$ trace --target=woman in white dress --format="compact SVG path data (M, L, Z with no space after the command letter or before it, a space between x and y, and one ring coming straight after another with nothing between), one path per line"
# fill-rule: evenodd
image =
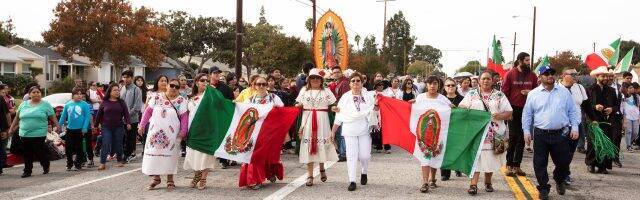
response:
M339 126L342 126L342 134L345 139L346 152L349 182L348 191L354 191L356 188L356 168L359 160L361 167L361 185L366 185L368 181L367 173L368 165L371 155L372 139L370 135L370 126L375 126L374 112L375 101L374 92L370 92L363 88L363 76L356 72L350 76L350 86L351 90L344 94L339 101L338 106L332 110L337 113L335 120L330 139L332 141Z
M391 86L384 90L383 95L389 97L396 98L394 99L402 100L403 93L399 79L396 77L391 80Z
M284 178L284 167L280 161L276 163L266 163L262 166L252 163L243 163L240 170L240 177L246 177L246 180L240 180L240 187L246 186L251 189L257 190L261 187L266 178L271 182L275 182L277 178L281 180ZM244 103L259 104L273 104L274 107L283 107L284 104L280 98L273 93L268 93L267 88L267 80L263 77L259 76L254 79L252 86L256 88L255 92L243 101Z
M443 82L438 76L430 75L426 80L426 86L425 88L426 92L421 94L417 95L415 102L435 102L443 104L449 105L453 108L453 105L446 96L443 95L439 92L443 86ZM437 188L435 174L436 174L437 168L432 167L431 160L426 160L425 162L421 162L421 167L423 183L420 189L421 193L428 193L430 188ZM435 152L438 153L444 153L440 151L440 144ZM443 141L439 141L441 145Z
M332 92L327 88L323 88L323 80L317 69L312 69L307 79L307 85L302 88L296 100L296 107L302 107L303 109L301 126L298 132L301 144L299 156L300 163L306 163L308 175L306 186L313 186L313 173L314 163L319 163L320 173L320 180L324 183L327 179L325 171L324 163L328 161L338 161L338 157L336 151L333 140L329 140L331 130L328 113L330 105L335 103L336 99Z
M512 114L512 109L508 100L504 93L493 88L493 82L492 73L488 72L484 72L480 77L480 85L479 89L470 91L460 103L458 107L487 111L491 113L492 117L487 135L482 145L482 151L478 160L474 176L472 178L468 192L471 196L477 194L477 183L481 172L485 173L485 192L494 192L491 181L492 174L499 171L506 159L504 152L498 154L494 154L492 141L505 143L506 139L505 133L507 129L506 125L504 121L510 119Z
M142 173L152 176L153 181L148 185L147 189L151 190L161 183L160 175L167 175L167 189L170 191L176 188L173 179L173 175L177 173L177 163L180 156L180 141L186 137L188 126L188 115L187 100L180 96L178 92L180 86L177 78L170 81L166 92L156 94L149 100L138 129L138 134L144 134L146 125L149 124L149 128L146 140L146 144L142 164Z
M206 187L206 181L209 171L215 168L217 161L215 156L187 147L185 160L183 166L184 170L194 170L194 176L188 187L197 188L203 191ZM194 80L197 81L196 82L192 91L191 98L188 103L189 117L189 131L193 120L206 88L209 84L209 80L208 75L204 73L199 73ZM192 131L188 134L190 135L209 134L207 133L197 133Z

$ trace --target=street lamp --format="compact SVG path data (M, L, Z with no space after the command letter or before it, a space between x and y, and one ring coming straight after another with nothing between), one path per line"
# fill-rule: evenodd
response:
M512 18L516 19L514 18L522 17L527 18L532 20L532 43L531 58L533 64L534 58L535 45L536 21L536 12L537 8L535 5L533 8L533 18L526 16L522 16L514 15Z

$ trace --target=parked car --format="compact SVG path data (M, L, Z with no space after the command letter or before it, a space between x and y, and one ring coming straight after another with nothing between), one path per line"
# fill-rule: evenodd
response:
M56 117L59 118L64 106L67 102L71 100L72 96L71 93L56 93L58 94L53 94L43 97L43 101L44 100L51 104L51 105L54 109L56 114Z

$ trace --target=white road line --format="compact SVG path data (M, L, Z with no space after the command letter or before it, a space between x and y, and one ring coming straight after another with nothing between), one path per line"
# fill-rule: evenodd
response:
M307 172L303 175L302 175L291 182L284 187L273 193L264 199L265 200L277 200L284 199L287 195L291 193L301 186L306 183L307 176ZM325 170L330 168L330 167L336 163L337 162L328 162L326 163L325 164ZM320 175L319 168L316 168L314 171L313 175L314 177Z
M116 174L111 175L97 179L79 184L63 188L45 193L24 199L25 200L30 200L39 198L43 197L62 192L68 190L80 187L87 185L104 180L108 179L113 178L127 174L141 170L141 168L131 170L127 171Z

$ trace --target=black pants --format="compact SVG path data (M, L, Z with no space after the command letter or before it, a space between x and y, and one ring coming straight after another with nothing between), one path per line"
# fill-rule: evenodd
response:
M451 170L445 169L441 169L441 177L443 177L450 178L451 174ZM458 171L456 171L456 173L461 173Z
M522 127L522 108L513 106L513 110L512 117L513 118L509 125L509 136L507 152L506 157L506 165L510 167L520 167L521 162L522 162L524 146L525 146L524 137Z
M85 155L82 146L83 135L81 129L66 129L65 149L65 153L67 160L67 168L71 168L73 165L77 168L81 168L82 163L84 160ZM74 158L74 154L75 156L75 161Z
M556 133L543 133L538 129L534 129L534 143L533 150L534 148L533 162L535 174L538 184L537 189L542 193L549 193L550 188L547 170L549 154L555 166L553 173L553 179L558 183L564 182L568 175L570 162L571 148L570 139L563 136L560 132Z
M382 140L382 134L380 130L375 130L371 132L371 133L373 145L376 150L382 150L384 146L384 150L389 150L391 149L391 145L387 144L383 145Z
M622 115L614 115L614 119L612 121L612 141L617 148L618 146L618 149L622 149L620 147L623 135L622 136L623 126L623 119ZM614 160L619 161L619 157L620 151L618 151L618 157Z
M131 123L131 129L126 131L124 138L124 153L125 159L129 158L130 156L135 155L136 149L137 135L138 123Z
M577 140L570 140L569 138L568 143L570 146L569 153L570 151L569 158L569 168L567 172L567 176L571 175L570 169L570 165L572 161L577 148L579 143L579 139Z
M47 159L46 154L47 156L45 142L46 137L21 137L23 143L24 151L23 149L24 169L25 174L32 174L33 164L34 158L37 158L44 170L48 171L51 162Z

